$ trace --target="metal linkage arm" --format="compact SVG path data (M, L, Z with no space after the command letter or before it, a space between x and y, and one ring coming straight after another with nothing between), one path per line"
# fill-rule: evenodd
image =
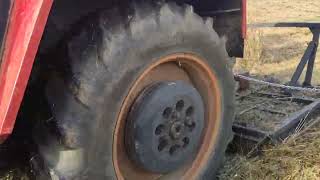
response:
M313 37L309 44L294 73L290 81L289 85L293 86L297 86L297 83L307 63L307 69L305 79L303 83L303 86L307 87L311 87L311 83L313 71L314 64L316 56L318 46L319 42L320 30L320 23L312 23L294 22L290 23L286 22L281 22L283 23L266 23L252 24L247 27L249 27L253 28L274 27L286 27L305 28L309 28L311 32L313 35Z

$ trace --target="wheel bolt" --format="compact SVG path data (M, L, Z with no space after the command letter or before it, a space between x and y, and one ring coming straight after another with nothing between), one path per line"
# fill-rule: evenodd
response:
M191 106L187 108L186 112L186 116L189 117L193 115L194 113L194 108Z
M181 111L184 107L184 101L183 100L179 100L176 104L176 109L177 111Z
M170 155L175 155L176 154L180 147L179 145L173 145L169 150Z
M185 123L185 124L189 129L189 130L193 131L193 129L194 129L196 125L192 118L188 117L187 116Z
M194 122L193 121L191 117L186 117L185 124L188 126L192 126Z
M184 137L186 138L183 138L183 147L185 148L189 143L190 139L188 137Z
M172 113L172 118L173 120L177 120L179 117L180 116L178 112L176 112L176 111Z
M165 128L165 126L161 124L162 125L157 126L156 131L155 129L155 133L156 135L160 135L162 132L163 134L163 132Z
M166 119L168 119L170 115L172 112L172 108L168 107L163 111L163 117Z
M184 126L181 122L177 122L173 123L170 129L170 135L173 139L177 139L183 134L183 130Z
M160 152L165 149L165 148L168 144L168 140L164 137L161 137L159 140L158 151Z

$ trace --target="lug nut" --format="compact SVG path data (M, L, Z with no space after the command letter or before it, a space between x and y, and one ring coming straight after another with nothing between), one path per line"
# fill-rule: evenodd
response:
M184 137L186 138L183 138L183 147L185 148L189 143L190 139L188 137Z
M196 125L192 118L188 117L187 116L185 123L185 124L189 129L189 130L193 131L193 129L194 129Z
M168 144L168 140L164 137L161 137L159 140L158 150L159 152L163 151Z
M176 104L176 109L177 111L181 111L184 107L184 101L183 100L179 100Z
M170 135L173 139L177 139L182 135L184 130L183 131L184 125L180 122L176 122L174 123L173 123L170 129Z
M167 119L168 119L170 115L172 112L172 108L168 107L163 111L163 117Z
M179 119L180 116L178 112L177 113L176 111L172 113L172 119L175 120Z
M180 147L179 145L173 145L169 150L170 155L175 155L176 154Z
M193 121L191 117L186 117L185 124L188 126L192 126L194 122Z
M155 134L157 135L161 135L159 134L163 133L164 129L165 131L165 126L161 124L162 125L157 126L156 131L155 129Z
M189 117L193 115L194 113L194 108L191 106L187 108L186 112L186 116Z

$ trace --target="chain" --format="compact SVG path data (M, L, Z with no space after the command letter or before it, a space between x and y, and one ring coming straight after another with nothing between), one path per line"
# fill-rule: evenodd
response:
M316 88L309 88L299 87L291 86L275 83L273 83L261 80L255 78L249 77L243 75L237 74L233 75L242 79L249 80L247 81L252 81L260 84L264 84L269 86L281 88L285 89L301 91L310 92L316 92L320 93L320 89Z

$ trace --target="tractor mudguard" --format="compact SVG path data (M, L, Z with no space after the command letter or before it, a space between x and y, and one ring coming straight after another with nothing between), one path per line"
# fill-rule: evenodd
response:
M2 48L2 52L0 57L1 61L0 78L0 143L4 141L12 132L20 105L23 98L32 67L44 29L52 4L53 0L11 0L11 4L9 8L11 8L8 18L7 25L6 34L3 39Z

